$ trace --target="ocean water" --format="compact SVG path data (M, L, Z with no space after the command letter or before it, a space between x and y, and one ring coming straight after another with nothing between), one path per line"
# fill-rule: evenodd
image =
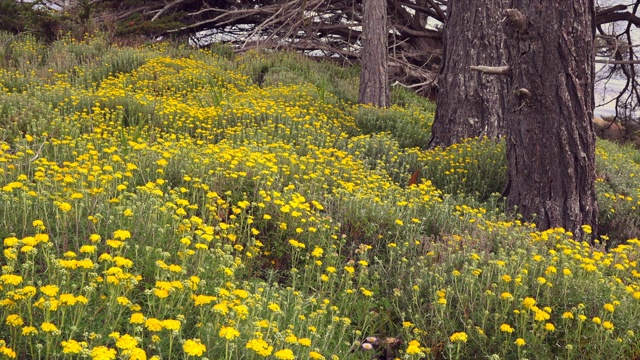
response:
M606 116L611 116L615 115L615 101L612 101L619 93L623 88L625 84L625 80L613 78L607 81L596 82L594 89L595 104L594 115L601 117Z
M614 78L607 81L597 81L594 87L595 103L596 107L593 113L597 116L609 116L615 114L615 102L611 101L623 88L626 81L621 78ZM604 8L619 4L627 4L620 0L596 0L596 6ZM604 28L607 32L614 30L618 34L627 26L626 22L606 25ZM633 41L635 45L640 45L640 29L633 27L631 31ZM598 72L602 70L605 65L601 64L596 64L596 79ZM631 11L633 6L628 6L627 11ZM636 70L640 70L640 65L636 65ZM608 60L605 58L597 58L600 60ZM639 112L636 116L640 116ZM636 50L638 54L640 51Z

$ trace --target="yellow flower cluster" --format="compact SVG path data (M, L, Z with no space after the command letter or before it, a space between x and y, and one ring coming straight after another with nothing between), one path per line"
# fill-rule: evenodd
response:
M409 116L419 129L429 122L424 111L396 106L385 111L354 106L322 91L322 82L257 86L249 75L262 68L266 55L249 53L236 64L207 51L154 47L138 49L110 48L96 38L81 42L65 39L53 45L66 51L49 51L31 40L10 42L13 51L45 69L0 68L0 121L11 118L0 137L0 215L3 246L0 281L0 355L10 358L82 356L94 359L182 357L309 359L336 359L353 357L350 344L371 329L402 333L403 342L385 344L403 358L427 357L444 344L463 359L480 353L513 354L526 351L546 358L561 357L577 346L582 354L613 348L621 357L632 354L639 326L632 321L640 305L639 239L606 248L593 247L560 228L542 231L498 211L493 193L501 190L505 168L503 145L487 140L470 140L446 149L400 148L425 134L399 134L385 116ZM610 189L602 194L616 212L632 214L638 197L633 176L626 175L626 196ZM379 122L364 130L366 119ZM86 54L67 60L62 54ZM408 180L420 168L420 180ZM587 335L600 345L590 347ZM394 130L376 134L375 128ZM612 152L598 150L602 158Z

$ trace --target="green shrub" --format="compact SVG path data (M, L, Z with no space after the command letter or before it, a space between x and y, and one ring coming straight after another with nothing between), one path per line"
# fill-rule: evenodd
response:
M504 143L486 139L470 139L459 144L455 144L445 149L438 148L426 151L425 155L426 159L422 173L424 178L431 180L438 188L449 194L464 194L474 197L483 201L489 198L493 193L503 193L506 183L507 167L505 155Z
M621 243L627 239L640 237L640 214L638 210L640 206L640 188L638 184L640 173L640 165L636 160L640 155L640 151L630 146L621 146L605 140L598 140L596 152L596 166L597 178L596 187L600 214L599 219L600 233L607 236L611 239L610 246L614 246Z
M254 83L263 86L270 86L281 84L302 84L307 83L316 88L322 100L344 107L344 103L356 103L358 96L357 90L358 76L357 68L343 68L327 62L317 62L297 53L269 52L257 52L253 51L243 55L238 60L238 70L251 78ZM341 101L330 100L332 96Z
M362 133L367 134L382 132L389 132L396 138L401 148L415 147L426 148L431 133L430 131L433 119L432 114L425 109L413 108L402 108L398 106L393 106L387 109L382 109L369 106L358 106L354 114L356 121L356 125L361 129Z
M16 138L21 138L28 134L32 135L37 134L41 134L52 130L51 125L52 120L57 116L50 105L43 103L23 94L0 94L0 140L9 143L13 143Z

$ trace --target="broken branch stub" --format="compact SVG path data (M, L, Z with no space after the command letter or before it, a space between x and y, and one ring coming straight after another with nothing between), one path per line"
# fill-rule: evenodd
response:
M504 32L508 35L513 34L523 34L527 32L528 22L527 18L517 9L507 9L504 11L505 19L505 23L507 31Z
M470 70L480 72L484 74L497 75L507 75L511 74L511 70L510 66L507 65L503 66L486 66L480 65L478 66L469 66Z
M516 90L514 90L514 95L519 98L525 100L529 100L532 98L532 94L531 93L528 89L524 88L520 88Z

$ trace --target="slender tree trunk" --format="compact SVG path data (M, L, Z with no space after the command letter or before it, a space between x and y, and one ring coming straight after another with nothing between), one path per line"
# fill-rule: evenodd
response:
M503 16L508 56L507 62L510 66L508 101L506 106L508 177L508 205L515 206L525 219L535 222L541 230L560 226L581 236L581 225L590 225L596 231L598 210L595 193L595 136L592 123L594 103L593 92L594 72L593 61L594 13L593 0L552 1L544 0L513 0Z
M360 80L359 103L364 104L370 104L380 107L388 107L390 104L390 96L388 74L388 46L387 13L386 0L364 0L363 9L363 24L362 41L363 47L361 61L362 66Z
M469 68L475 65L498 66L505 65L504 34L502 30L502 13L508 3L508 0L477 0L472 3L459 0L450 0L448 18L444 31L444 61L438 81L438 94L437 107L429 147L446 147L467 138L486 136L490 138L497 138L506 134L503 117L504 95L507 79L503 76L487 76Z

